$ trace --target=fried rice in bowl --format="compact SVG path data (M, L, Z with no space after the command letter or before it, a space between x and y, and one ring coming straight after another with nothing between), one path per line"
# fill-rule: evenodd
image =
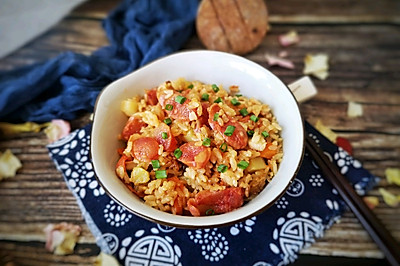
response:
M99 182L110 196L131 212L148 220L170 226L186 228L200 228L220 226L239 222L265 210L284 194L299 168L303 153L303 124L296 100L287 87L273 74L259 65L242 57L221 52L205 51L192 51L179 53L162 58L112 83L101 92L96 104L91 139L91 153L94 169Z

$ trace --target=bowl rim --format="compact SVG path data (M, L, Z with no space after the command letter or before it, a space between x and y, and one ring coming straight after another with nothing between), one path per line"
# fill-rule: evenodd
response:
M94 175L97 181L105 191L108 196L121 206L133 214L146 220L152 222L167 226L183 229L198 229L217 228L236 224L258 215L269 209L273 205L285 194L300 170L304 158L305 148L305 136L304 119L300 112L299 103L290 89L281 79L269 70L265 68L261 65L251 60L241 56L225 52L197 49L196 50L180 51L169 54L158 58L152 61L147 63L133 71L111 82L101 89L96 99L93 112L92 121L92 128L90 135L91 141L93 138L93 127L95 123L97 110L100 99L108 87L122 79L123 79L141 70L159 62L175 56L180 56L186 54L205 53L226 56L246 61L246 63L252 64L268 72L277 78L289 92L295 103L296 109L301 121L301 150L299 160L295 169L285 188L267 204L260 208L242 217L228 221L215 224L194 225L186 224L181 224L168 221L152 216L141 213L124 203L114 195L100 179L97 174L95 164L93 160L93 152L92 141L90 142L89 149L89 154L93 167ZM205 219L208 217L201 217L181 216L193 219ZM176 215L156 210L169 215ZM120 181L125 185L120 179Z

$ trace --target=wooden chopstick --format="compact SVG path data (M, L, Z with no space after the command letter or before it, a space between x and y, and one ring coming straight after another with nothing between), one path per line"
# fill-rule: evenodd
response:
M306 136L306 148L327 178L332 183L348 206L355 215L377 245L380 248L388 262L392 265L400 265L400 246L387 230L384 226L368 207L356 192L346 178L340 173L338 168L328 158L317 145L311 137Z

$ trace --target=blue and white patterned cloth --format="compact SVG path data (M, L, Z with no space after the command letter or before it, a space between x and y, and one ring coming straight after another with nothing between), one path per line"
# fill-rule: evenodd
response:
M238 224L221 228L189 230L163 226L143 219L131 213L110 198L96 180L89 154L91 124L83 128L75 131L65 138L47 147L57 167L62 173L69 188L77 199L78 204L89 227L102 251L113 255L123 265L208 265L212 264L231 265L285 265L295 261L300 250L309 246L318 238L322 237L325 230L338 220L347 206L332 185L327 181L307 151L298 175L286 193L270 208L261 214ZM376 178L363 168L360 162L350 156L341 148L331 143L310 125L306 123L306 131L334 162L354 186L357 192L362 195L376 184Z

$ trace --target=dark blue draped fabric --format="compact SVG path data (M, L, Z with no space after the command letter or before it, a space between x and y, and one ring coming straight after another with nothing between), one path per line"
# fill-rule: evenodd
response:
M198 0L171 0L167 1L153 0L125 0L103 21L103 25L109 39L110 45L99 49L89 56L70 52L63 53L56 57L45 62L5 72L0 73L0 121L18 122L25 121L45 122L57 118L68 120L76 118L79 113L83 111L92 112L98 92L109 83L158 58L176 51L186 42L193 32Z

